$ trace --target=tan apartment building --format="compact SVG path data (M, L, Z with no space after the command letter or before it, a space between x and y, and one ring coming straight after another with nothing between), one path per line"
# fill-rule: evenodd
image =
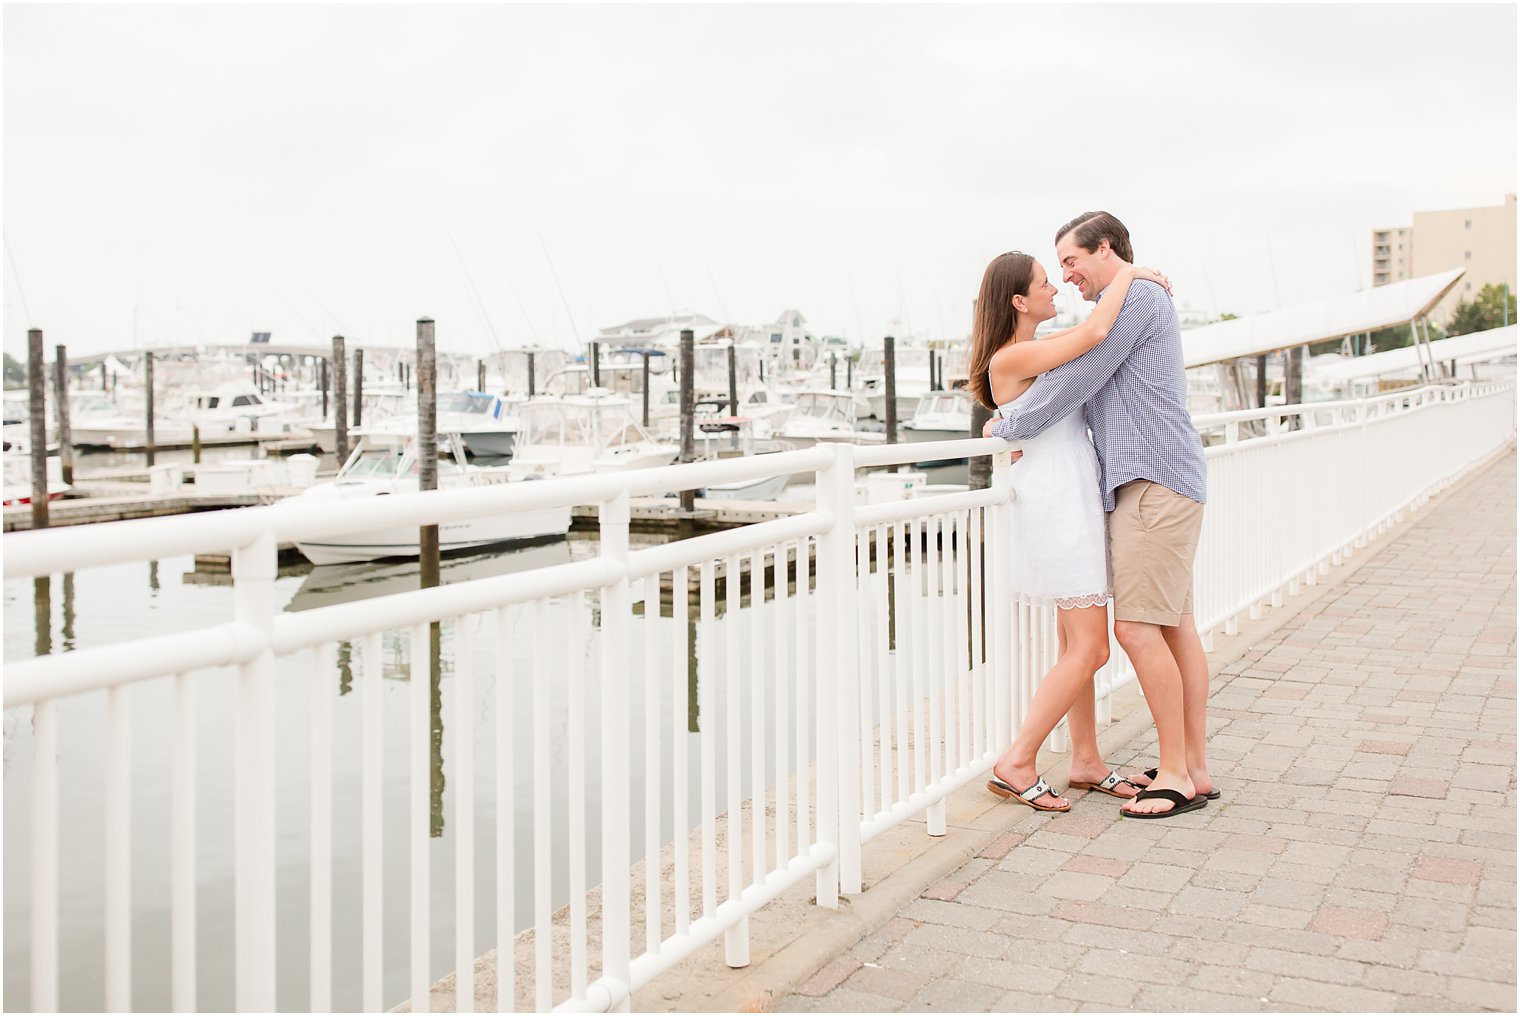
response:
M1410 268L1412 253L1411 229L1407 227L1392 227L1373 231L1373 286L1381 286L1411 278Z
M1516 283L1517 206L1515 193L1506 194L1503 205L1416 213L1410 227L1392 227L1373 231L1373 285L1377 286L1458 268L1466 272L1453 291L1432 310L1431 320L1444 325L1459 303L1470 300L1487 284L1506 285L1515 293Z

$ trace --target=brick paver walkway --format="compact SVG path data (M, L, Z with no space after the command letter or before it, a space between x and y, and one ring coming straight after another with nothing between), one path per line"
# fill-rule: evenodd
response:
M1216 676L1211 701L1211 753L1222 798L1196 813L1161 822L1119 821L1114 799L1089 793L1075 797L1071 814L1054 817L1007 804L1008 834L774 1006L779 1011L1020 1011L1147 1010L1516 1011L1516 476L1514 455L1503 458L1389 539L1360 569ZM1110 762L1154 765L1154 734L1146 734L1110 753Z

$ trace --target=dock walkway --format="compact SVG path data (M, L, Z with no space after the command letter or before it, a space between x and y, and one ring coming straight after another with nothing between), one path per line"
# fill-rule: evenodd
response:
M1213 774L1224 796L1201 811L1162 822L1120 821L1112 797L1076 793L1070 815L1051 816L1013 805L952 807L951 824L985 833L983 849L841 952L820 956L791 993L760 996L775 1011L1278 1011L1514 1011L1516 1006L1516 460L1510 451L1361 555L1361 562L1270 632L1252 640L1213 679L1210 738ZM1127 772L1154 764L1154 734L1137 700L1128 715L1103 735L1109 761ZM1053 784L1064 787L1061 768L1049 768Z

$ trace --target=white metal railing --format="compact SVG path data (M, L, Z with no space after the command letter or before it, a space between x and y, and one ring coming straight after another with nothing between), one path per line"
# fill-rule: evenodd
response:
M729 965L748 963L748 914L810 876L822 907L861 887L861 843L922 812L931 835L945 832L944 796L988 770L1056 653L1050 612L1012 606L1007 567L1010 527L1007 456L997 456L992 489L882 505L857 505L853 481L858 468L1004 451L996 439L885 447L821 446L804 451L619 474L384 498L335 510L292 502L185 518L135 521L7 536L4 549L8 579L195 552L232 551L235 616L199 630L6 664L5 709L30 709L30 1007L59 1006L59 860L61 706L104 697L104 1006L131 1008L134 934L150 901L133 900L131 773L153 747L131 737L134 693L168 687L171 795L170 982L175 1010L197 1008L199 781L216 777L197 755L198 691L230 667L235 673L234 814L235 1006L273 1011L279 985L304 973L275 965L277 936L293 933L276 912L276 664L310 675L299 705L308 717L306 1005L329 1010L338 992L375 1011L409 998L422 1009L434 979L453 968L458 1009L472 1008L474 956L497 947L498 1008L628 1009L631 994L704 944L723 937ZM1198 418L1209 437L1209 494L1194 593L1201 630L1226 629L1309 581L1514 437L1513 384L1461 383L1372 398ZM600 551L594 559L282 616L273 609L278 544L341 530L445 522L485 513L590 503L600 505ZM815 504L796 516L646 549L629 548L630 497L807 470L816 473ZM429 854L433 736L446 715L453 731L453 949L441 967L433 951L436 852ZM358 969L342 982L334 952L334 836L349 822L361 832ZM385 638L410 635L405 794L386 788ZM358 645L359 785L340 787L331 680L336 645ZM399 807L408 828L406 900L386 893L383 823ZM421 678L436 623L454 637L448 710L430 700L443 685ZM493 768L477 770L472 721L487 688L494 697ZM494 884L495 940L476 940L477 868ZM477 857L477 797L497 820L488 856ZM1099 680L1100 710L1126 674L1118 652ZM403 964L383 940L404 909L409 939ZM566 637L550 633L550 612L569 601ZM634 851L642 851L642 885L633 885Z

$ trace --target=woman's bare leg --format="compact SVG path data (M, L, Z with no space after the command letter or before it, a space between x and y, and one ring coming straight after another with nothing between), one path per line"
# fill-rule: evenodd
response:
M1057 611L1059 659L1041 681L1014 742L993 767L994 776L1019 790L1032 785L1038 777L1034 764L1039 747L1084 691L1087 695L1090 716L1093 675L1108 659L1107 607L1098 606ZM1063 799L1045 795L1035 803L1058 807ZM1095 724L1091 748L1096 755ZM1098 779L1108 774L1106 768Z

